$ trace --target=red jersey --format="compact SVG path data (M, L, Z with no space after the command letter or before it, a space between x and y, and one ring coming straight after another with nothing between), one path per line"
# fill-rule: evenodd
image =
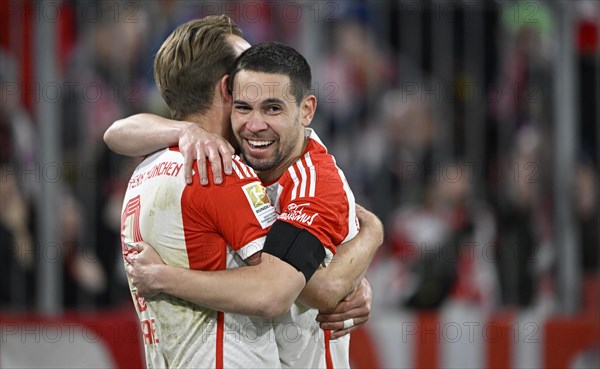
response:
M196 175L192 185L186 185L183 174L183 156L175 149L165 149L149 156L135 170L128 184L122 215L122 239L124 256L129 253L131 244L143 240L152 245L168 265L200 270L217 270L244 265L243 259L261 250L269 227L275 220L276 214L269 202L265 191L253 170L234 157L234 174L225 177L222 185L201 186ZM214 311L168 295L162 294L146 301L136 295L135 288L130 289L141 324L148 368L168 368L279 367L278 351L273 339L273 328L270 320Z
M354 196L341 169L337 167L335 158L327 152L326 148L312 129L306 129L305 133L308 139L308 143L301 157L281 176L277 182L268 186L267 191L278 213L278 219L307 230L319 239L325 248L327 256L323 264L327 265L336 251L336 246L353 238L358 232L358 222L356 217ZM279 348L282 367L323 368L349 367L349 334L332 342L329 338L330 332L321 329L316 321L318 310L308 308L296 301L289 312L274 321L277 344Z

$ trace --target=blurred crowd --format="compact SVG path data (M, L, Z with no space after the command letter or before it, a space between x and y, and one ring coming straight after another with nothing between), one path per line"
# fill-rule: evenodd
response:
M343 168L359 203L376 212L386 226L386 240L369 273L378 302L400 308L432 309L453 298L492 311L507 307L537 307L555 310L558 260L554 211L555 162L556 126L553 66L559 12L555 5L545 1L458 3L408 1L398 2L335 1L295 3L292 8L266 1L242 2L233 1L193 2L185 1L61 2L57 19L60 98L60 206L56 211L59 227L64 307L90 308L114 306L129 300L120 252L120 213L125 185L139 160L110 153L101 137L114 120L142 111L168 115L152 80L152 58L162 41L176 26L192 18L223 12L239 24L250 43L275 40L290 44L306 55L312 67L319 105L313 125ZM32 44L27 18L35 15L36 1L24 1L19 16L2 25L0 76L3 97L0 112L0 240L0 309L36 308L36 261L46 256L36 241L39 221L36 217L40 181L48 180L37 151L42 139L37 132L45 117L35 117L35 101L46 97L32 86L33 71ZM600 9L596 1L580 1L575 10L577 113L577 161L573 186L574 212L583 281L581 310L598 301L593 286L599 272L598 97L598 30ZM440 39L450 41L450 45L440 46Z

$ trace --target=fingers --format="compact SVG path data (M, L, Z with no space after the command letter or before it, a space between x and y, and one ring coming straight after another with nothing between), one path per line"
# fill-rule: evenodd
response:
M184 162L184 177L187 184L191 184L193 181L193 176L194 162L197 162L198 174L201 185L208 185L208 178L205 153L206 149L204 144L200 142L196 142L195 144L186 144L180 143L180 151L183 156Z
M379 218L373 213L358 205L356 205L356 216L359 222L360 227L360 231L368 230L367 234L371 234L371 237L373 237L373 245L377 245L377 247L383 243L384 239L384 233L383 224Z
M235 152L233 147L229 142L219 135L209 133L198 125L190 123L185 130L182 131L179 138L179 148L184 157L184 175L186 183L190 184L194 181L192 172L194 160L197 161L199 179L201 185L208 185L209 182L207 164L207 158L211 165L211 170L213 174L215 184L222 184L222 177L223 170L227 176L232 173L232 167L231 156Z
M143 251L149 247L149 246L150 245L143 241L140 241L135 244L135 250L139 253L143 252Z
M349 333L357 328L365 324L369 319L369 315L363 315L361 316L355 316L354 318L350 318L343 321L327 322L323 322L319 324L322 329L328 329L332 331L332 338L337 338Z
M368 321L371 313L366 313L362 311L356 311L356 313L350 318L345 319L341 320L328 321L320 322L320 327L324 329L339 330L347 329L352 325L356 326L357 325L362 325ZM351 319L353 324L348 324Z
M234 150L230 143L224 139L219 137L212 141L205 142L205 154L208 158L210 162L215 184L222 184L222 174L229 175L232 173L232 155L234 154Z
M370 315L370 309L365 306L361 306L356 308L348 309L345 311L337 313L321 313L317 315L316 321L323 323L330 323L334 322L339 323L343 325L343 322L348 319L359 317L367 315ZM337 328L341 328L341 326Z
M208 185L209 182L207 164L207 157L211 168L215 184L222 184L222 175L224 168L227 175L231 174L232 169L231 168L231 153L229 150L230 144L224 142L220 144L212 141L208 141L204 143L196 143L195 148L194 157L191 161L190 167L193 166L193 159L197 160L198 172L201 185Z
M126 267L129 266L130 266L135 263L138 262L137 257L137 253L135 252L131 253L129 253L125 258L127 263Z
M138 286L138 277L137 272L134 266L130 264L126 264L125 268L131 282L132 287L136 289L139 293L140 292Z
M194 159L192 154L180 147L181 152L183 156L184 162L184 174L185 180L187 184L191 184L192 183L193 171L193 167Z
M369 319L371 311L371 307L372 293L369 282L363 278L357 289L344 300L339 303L333 311L327 312L321 312L316 319L320 324L321 328L335 330L338 337L348 333L353 330L349 323L352 322L354 326L364 325Z
M225 143L219 146L219 152L222 158L223 163L223 167L225 175L231 175L232 171L232 154L235 152L232 146L227 142L225 142Z
M356 212L358 218L361 219L365 217L368 212L365 208L358 204L355 204Z
M151 293L145 289L145 284L144 286L142 275L139 269L140 268L139 264L126 264L125 266L126 272L129 276L131 283L131 285L135 290L139 297L152 297ZM135 256L138 254L132 254L128 256L128 260ZM138 260L134 258L133 260Z
M206 150L206 154L210 162L210 166L212 171L215 184L222 184L222 174L221 157L219 153L219 147L214 147L207 145Z
M208 133L196 125L192 125L186 130L184 135L180 137L179 145L181 153L184 157L184 176L187 184L193 183L193 172L194 160L197 160L198 174L201 185L209 185L207 161L211 163L211 169L215 184L221 184L223 179L223 172L227 175L232 174L232 155L235 151L230 143L222 137L218 135Z
M356 215L358 219L361 226L361 227L370 220L373 215L373 214L360 205L356 204Z
M131 249L127 254L125 257L126 262L129 264L133 264L139 262L139 258L140 254L144 252L149 246L146 242L142 241L141 241L134 244L129 244L131 248Z
M345 329L332 331L331 338L332 340L335 339L339 338L348 334L364 325L364 322L358 325L355 324L355 325L349 328Z
M208 185L208 175L207 170L206 159L204 151L205 149L203 145L197 143L196 148L196 158L200 183L202 185Z
M131 259L135 259L140 252L144 250L148 247L148 244L142 241L135 243L127 243L127 244L129 248L124 254L126 260L128 261Z

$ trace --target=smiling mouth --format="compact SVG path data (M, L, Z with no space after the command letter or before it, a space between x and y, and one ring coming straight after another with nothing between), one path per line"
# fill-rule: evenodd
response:
M265 148L266 148L273 144L274 141L260 140L253 140L248 139L246 140L248 143L250 147L258 149Z

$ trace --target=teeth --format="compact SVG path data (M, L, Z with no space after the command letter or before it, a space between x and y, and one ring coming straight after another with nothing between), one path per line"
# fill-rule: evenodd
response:
M248 140L248 141L252 146L256 146L257 147L270 145L273 141L254 141Z

